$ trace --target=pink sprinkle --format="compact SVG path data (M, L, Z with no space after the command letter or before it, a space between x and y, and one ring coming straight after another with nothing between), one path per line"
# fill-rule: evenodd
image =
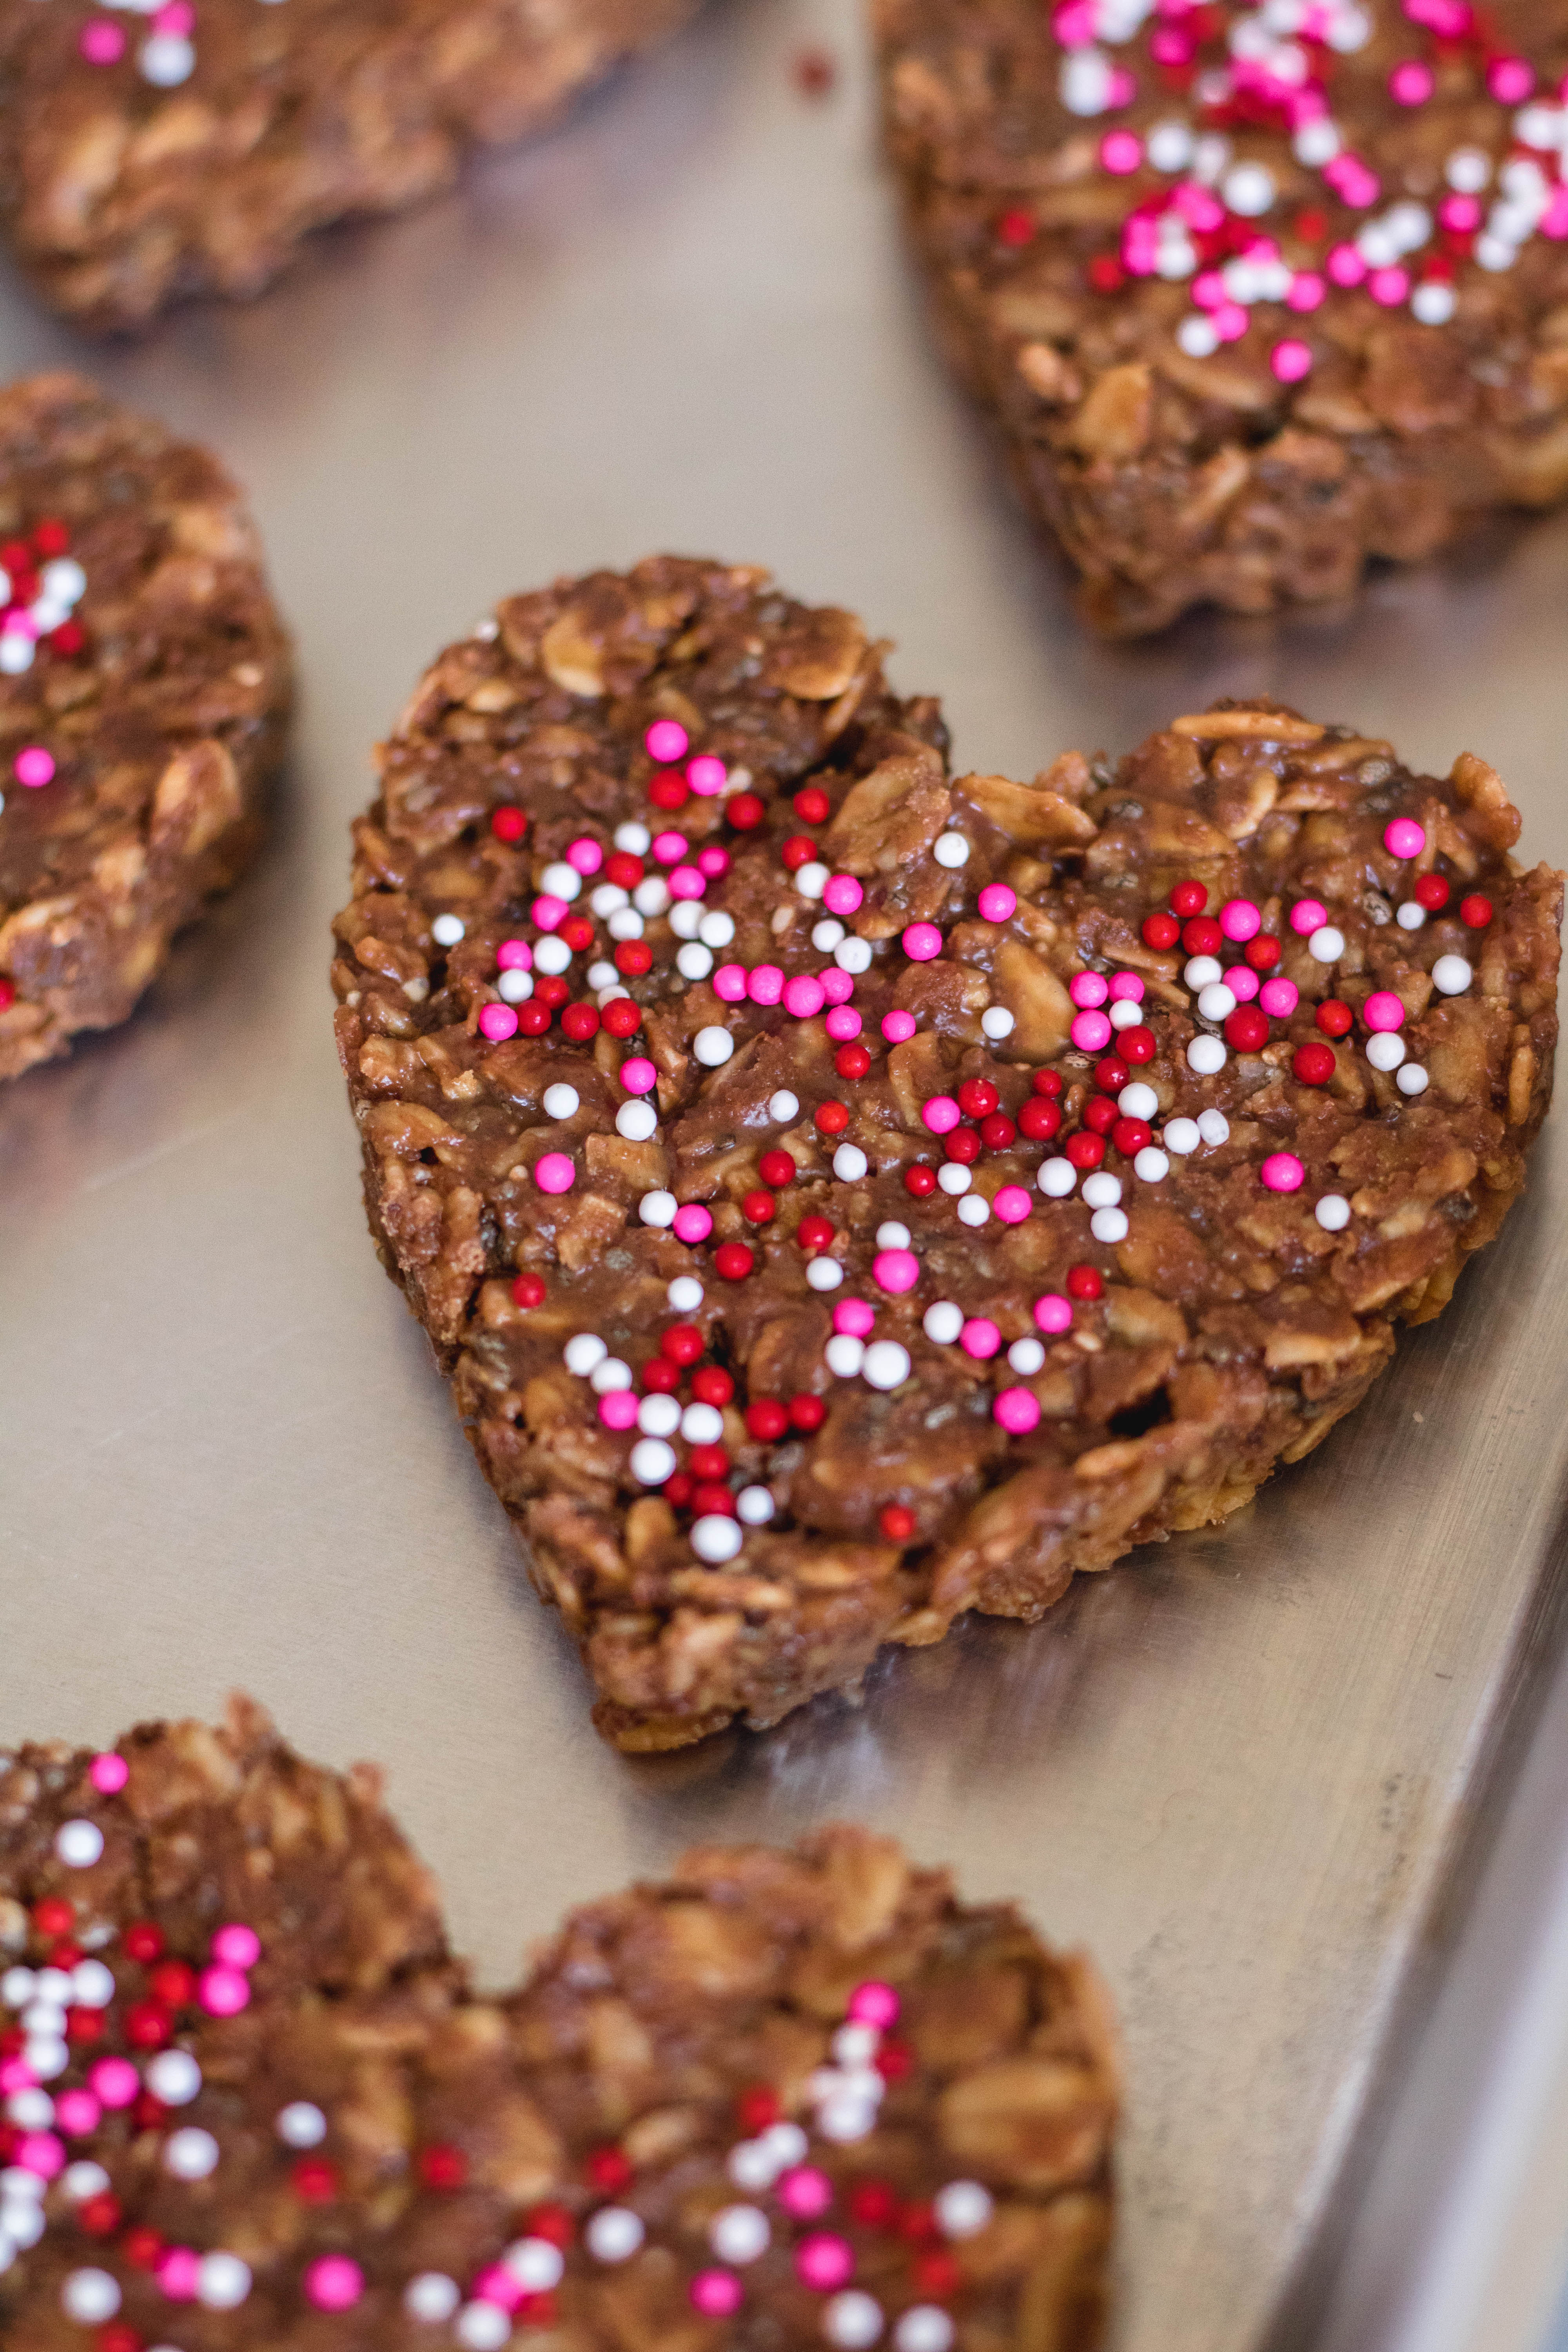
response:
M634 1055L622 1062L617 1074L619 1082L627 1092L638 1096L648 1093L657 1083L657 1069L652 1061L646 1056Z
M604 862L604 854L601 845L590 836L580 836L570 845L566 852L566 860L578 874L587 877L599 871Z
M900 1997L889 1984L879 1980L867 1980L858 1985L851 1995L847 2012L849 2021L869 2025L884 2031L897 2021L900 2008Z
M978 1360L987 1360L997 1352L1001 1345L1001 1333L994 1322L987 1318L970 1318L964 1322L960 1334L960 1345L967 1355Z
M825 1025L828 1035L837 1042L847 1042L858 1036L863 1026L863 1018L859 1013L848 1005L839 1005L834 1007L827 1014Z
M916 1034L918 1024L914 1016L906 1010L896 1009L884 1015L881 1024L881 1034L890 1044L897 1045L907 1041Z
M942 935L936 926L928 922L917 922L907 927L903 932L901 943L905 953L913 961L921 961L933 960L940 955L942 944Z
M790 2169L781 2176L777 2185L778 2200L792 2216L798 2220L812 2220L826 2210L832 2203L832 2187L826 2174L816 2167L801 2166Z
M810 974L797 974L785 983L783 992L783 1002L786 1013L797 1019L812 1018L821 1012L826 1000L822 982Z
M737 963L721 964L713 973L710 985L721 1000L727 1003L740 1003L745 1000L747 976L744 967Z
M689 845L685 835L675 829L666 829L654 836L651 845L653 854L661 864L671 865L687 855Z
M103 68L116 63L124 54L126 44L125 35L121 27L106 20L98 20L83 26L79 38L79 54L90 64Z
M857 878L847 874L835 874L829 879L824 888L823 903L829 912L837 916L846 916L857 912L863 901L864 894L862 886Z
M1021 1186L1008 1185L999 1189L992 1202L994 1212L1004 1223L1013 1224L1025 1221L1030 1215L1031 1201L1028 1192Z
M710 1211L700 1203L688 1203L679 1208L674 1216L672 1229L677 1239L689 1245L694 1245L707 1239L712 1231L713 1220Z
M1287 1192L1299 1189L1304 1180L1305 1170L1302 1162L1293 1154L1282 1151L1269 1155L1261 1164L1260 1178L1265 1186L1275 1192Z
M519 1026L519 1017L514 1008L504 1002L489 1003L480 1009L477 1024L484 1037L493 1042L506 1041L515 1034Z
M128 1783L129 1768L124 1759L114 1752L105 1752L96 1756L89 1769L89 1778L95 1790L105 1796L117 1793Z
M532 903L531 913L536 927L542 930L552 931L564 918L568 910L568 902L551 893L544 893L536 898Z
M1045 1294L1037 1301L1034 1312L1036 1326L1045 1332L1055 1334L1070 1328L1073 1318L1073 1311L1070 1302L1060 1294Z
M706 878L712 879L720 877L730 869L730 854L721 845L707 844L698 851L695 863Z
M693 793L705 797L714 796L721 793L727 781L728 772L723 761L712 755L700 755L689 761L686 772L687 782Z
M1212 322L1222 341L1238 341L1247 331L1249 321L1247 311L1240 305L1227 301L1212 314Z
M9 2097L24 2091L38 2087L37 2076L20 2056L0 2057L0 2093Z
M56 762L47 750L38 746L27 746L16 754L12 768L17 782L29 788L39 788L50 782L56 774Z
M494 2305L508 2313L517 2312L530 2291L500 2263L488 2266L475 2278L472 2292L477 2300Z
M1435 87L1435 78L1429 67L1421 61L1412 59L1402 62L1394 68L1389 77L1388 85L1391 94L1398 104L1408 107L1418 106L1429 99Z
M1405 1010L1400 998L1393 991L1376 991L1368 997L1363 1008L1363 1018L1368 1028L1375 1032L1393 1032L1400 1028L1405 1016Z
M1409 294L1411 282L1408 272L1402 268L1391 267L1373 271L1368 280L1368 289L1373 299L1382 306L1392 308L1404 304Z
M101 2104L88 2090L77 2088L66 2091L57 2098L55 2105L56 2123L69 2137L85 2137L97 2129L102 2118Z
M1326 289L1322 276L1315 271L1299 271L1294 276L1286 299L1288 307L1300 313L1308 313L1319 308L1326 298Z
M530 944L520 939L508 939L500 943L497 951L497 964L500 970L531 970L532 963L532 955Z
M668 878L671 896L677 899L693 900L701 898L706 889L706 878L696 864L683 864L674 866Z
M199 2257L193 2249L181 2247L168 2248L157 2264L154 2274L161 2289L168 2299L179 2302L192 2302L196 2295L199 2275Z
M1529 98L1535 87L1535 73L1525 59L1517 56L1496 58L1489 68L1487 77L1488 88L1493 97L1503 104L1517 105Z
M646 751L650 758L660 763L671 763L682 758L689 749L689 739L684 727L673 719L665 719L654 721L646 731L644 740Z
M1482 208L1478 199L1473 196L1456 193L1444 198L1438 207L1438 219L1443 227L1460 235L1470 234L1479 227L1482 217Z
M766 1006L776 1004L782 997L784 985L784 976L781 968L769 964L762 964L752 969L747 979L747 993L752 1002Z
M1085 1052L1099 1052L1109 1043L1112 1034L1110 1023L1105 1015L1096 1011L1086 1011L1077 1014L1071 1025L1070 1034L1074 1044Z
M1145 984L1140 976L1131 972L1121 971L1111 976L1109 990L1110 999L1114 1002L1141 1003L1145 993Z
M1342 243L1331 250L1327 258L1326 272L1333 283L1342 288L1355 287L1363 282L1366 275L1366 265L1359 250L1352 245Z
M1568 187L1558 186L1552 193L1546 210L1538 225L1541 234L1553 240L1568 239Z
M1005 884L994 883L984 887L979 893L977 904L982 919L995 925L1009 920L1017 905L1016 894Z
M920 1270L919 1261L911 1252L902 1247L880 1251L873 1261L873 1278L881 1288L894 1295L905 1294L913 1287L919 1279Z
M1113 174L1124 175L1137 171L1142 160L1142 142L1133 133L1123 129L1110 133L1101 141L1100 159L1103 168Z
M1093 1009L1104 1004L1110 992L1108 983L1102 975L1088 971L1076 973L1068 983L1068 994L1074 1004L1083 1009Z
M848 1298L836 1303L831 1315L835 1331L863 1339L868 1336L875 1325L875 1310L866 1300Z
M1384 830L1384 845L1392 856L1402 860L1409 860L1420 855L1426 845L1426 837L1424 828L1413 819L1401 817L1392 820Z
M707 2270L694 2274L689 2288L689 2300L696 2310L707 2317L727 2317L739 2308L742 2296L741 2282L733 2273L721 2270Z
M165 0L165 4L155 10L151 20L155 33L180 37L189 36L195 24L195 9L185 0Z
M303 2283L307 2296L320 2310L334 2312L349 2309L359 2300L363 2289L363 2275L358 2264L345 2255L321 2255L306 2269Z
M1238 898L1228 900L1222 906L1218 919L1222 933L1228 940L1240 945L1256 936L1261 928L1261 914L1253 901Z
M1229 987L1238 1002L1249 1002L1259 994L1259 976L1248 966L1241 964L1227 968L1221 973L1224 983Z
M1042 1410L1038 1401L1029 1390L1020 1387L1012 1387L999 1392L994 1403L994 1418L1010 1435L1029 1434L1039 1423Z
M25 2133L16 2144L14 2160L20 2168L44 2180L54 2179L64 2168L67 2158L63 2144L54 2134L47 2132Z
M260 1956L260 1943L253 1929L244 1924L231 1923L223 1926L215 1933L211 1946L212 1959L224 1966L247 1971L254 1968Z
M92 2092L105 2107L113 2110L121 2109L134 2103L141 2087L139 2074L134 2065L121 2058L105 2058L96 2063L90 2069L88 2079Z
M1203 271L1192 280L1192 298L1195 307L1211 313L1224 306L1227 299L1222 277L1216 271Z
M214 2016L230 2016L241 2012L249 2003L251 1993L246 1976L238 1969L215 1965L203 1971L198 1980L198 1998L203 2008Z
M1328 913L1325 906L1314 898L1303 898L1292 908L1289 918L1292 929L1300 936L1309 937L1328 922Z
M571 1190L574 1181L574 1168L572 1160L563 1153L547 1152L535 1162L533 1170L534 1181L541 1191L552 1194L560 1194Z
M1310 346L1296 338L1286 338L1276 343L1270 352L1270 366L1278 380L1288 384L1298 382L1310 373L1314 362Z
M1285 1019L1294 1013L1300 1000L1300 992L1295 983L1281 975L1264 982L1258 998L1261 1010L1271 1018Z
M939 1135L949 1133L959 1125L962 1116L958 1103L952 1097L939 1096L928 1098L921 1108L921 1119L928 1131Z
M837 966L829 966L817 974L826 1002L831 1004L842 1004L851 997L854 992L854 981L852 976Z
M855 2264L853 2252L847 2242L833 2233L818 2232L805 2238L795 2250L795 2267L803 2283L819 2292L828 2293L843 2286L853 2275Z
M627 1430L637 1423L638 1409L638 1400L634 1391L628 1389L607 1392L598 1399L598 1412L601 1422L609 1429L618 1432Z

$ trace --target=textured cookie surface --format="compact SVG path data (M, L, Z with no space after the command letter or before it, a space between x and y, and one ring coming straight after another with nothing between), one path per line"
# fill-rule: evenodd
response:
M447 1952L429 1881L381 1808L376 1776L363 1767L343 1779L295 1758L255 1708L237 1702L226 1726L145 1725L101 1755L42 1745L0 1755L0 2326L7 2352L498 2352L510 2342L567 2348L895 2346L897 2352L1089 2352L1100 2336L1119 2074L1105 1996L1086 1960L1052 1954L1010 1906L961 1908L944 1873L914 1869L889 1840L828 1829L797 1850L706 1849L688 1855L667 1884L638 1886L572 1915L517 1992L479 1999Z
M8 234L23 267L58 308L94 327L137 327L173 299L196 292L251 296L278 274L310 231L348 216L395 210L449 183L468 147L510 140L553 117L584 85L671 31L690 11L692 0L208 0L156 10L117 5L105 12L80 0L4 0L0 7L0 186Z
M122 1022L165 960L172 936L236 877L258 844L261 793L278 758L289 680L287 642L267 590L256 533L233 483L206 452L113 405L79 378L51 374L0 391L0 1079L65 1051L73 1032Z
M1068 752L1032 782L949 774L937 706L891 696L875 646L851 614L792 604L758 572L665 558L514 600L426 674L382 754L382 796L356 830L355 898L338 920L338 1038L362 1134L371 1225L446 1368L478 1456L589 1662L605 1734L628 1748L680 1744L739 1717L766 1725L817 1690L853 1683L882 1643L933 1643L968 1608L1033 1619L1089 1569L1155 1534L1223 1517L1357 1402L1394 1347L1394 1321L1432 1316L1515 1196L1551 1086L1561 879L1511 862L1520 821L1494 772L1467 753L1445 781L1410 773L1385 742L1265 708L1181 717L1118 765Z
M1462 0L1268 0L1268 5L1133 0L877 0L888 138L944 345L996 420L1025 504L1054 530L1082 573L1087 616L1112 633L1154 630L1197 602L1249 612L1345 594L1369 558L1428 554L1479 509L1547 505L1568 488L1568 189L1563 184L1568 19L1548 0L1505 0L1483 11Z

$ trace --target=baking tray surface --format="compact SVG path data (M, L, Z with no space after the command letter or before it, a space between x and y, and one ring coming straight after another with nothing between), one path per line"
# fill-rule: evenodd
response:
M102 1739L142 1714L214 1710L241 1683L314 1755L386 1760L393 1802L443 1881L456 1937L497 1979L569 1903L662 1866L693 1838L786 1837L825 1817L858 1815L957 1865L970 1897L1019 1895L1050 1935L1093 1947L1122 2004L1131 2073L1116 2352L1252 2352L1304 2343L1356 2167L1463 1886L1462 1856L1503 1787L1495 1761L1551 1654L1568 1416L1564 1156L1553 1121L1506 1234L1348 1423L1219 1532L1179 1538L1090 1580L1036 1630L986 1622L876 1670L860 1706L822 1702L763 1738L737 1734L676 1759L629 1763L599 1745L573 1651L533 1597L413 1321L375 1263L358 1205L356 1146L331 1043L327 925L346 893L348 819L371 795L367 751L430 655L504 592L666 546L768 563L796 594L851 605L892 639L896 684L944 696L959 764L1029 775L1063 747L1124 749L1173 711L1260 690L1392 737L1413 761L1444 769L1467 746L1498 764L1524 812L1529 855L1568 860L1567 517L1501 529L1441 565L1376 579L1357 608L1268 623L1199 621L1138 648L1091 645L1070 620L1063 575L1011 509L982 433L933 354L874 152L859 30L848 0L728 0L546 141L480 166L453 197L399 224L333 236L258 307L188 312L139 345L86 346L0 286L5 372L69 362L218 448L250 489L302 657L297 749L260 866L174 961L132 1024L0 1094L0 1731ZM808 43L837 55L836 88L808 100L791 69Z

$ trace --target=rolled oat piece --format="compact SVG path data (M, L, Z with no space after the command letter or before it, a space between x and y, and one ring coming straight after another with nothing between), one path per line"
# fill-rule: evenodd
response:
M236 879L258 846L264 793L280 756L289 689L289 644L268 590L258 536L236 487L211 454L113 404L80 377L51 373L0 390L0 1080L67 1051L73 1034L122 1023L166 961L172 938Z
M1053 532L1082 576L1080 607L1094 627L1117 635L1156 630L1195 604L1250 613L1347 595L1370 558L1422 559L1487 509L1546 507L1568 489L1568 191L1561 183L1568 24L1560 10L1509 0L1484 13L1463 1L1329 0L1323 8L1135 0L876 0L886 139L944 350L993 417L1024 505Z
M350 217L396 211L449 184L472 148L512 141L557 117L584 87L674 31L696 0L559 0L546 8L504 0L207 0L100 10L79 0L0 0L0 174L6 234L23 270L54 307L89 328L135 330L171 302L193 295L255 296L285 268L311 231Z
M1394 1351L1395 1322L1430 1318L1518 1193L1552 1084L1562 877L1513 863L1521 819L1486 761L1464 752L1445 780L1413 772L1384 740L1260 703L1182 715L1121 761L1067 751L1030 782L951 772L938 704L891 692L879 646L850 613L797 604L756 569L666 557L516 597L436 661L380 751L381 796L355 828L354 898L337 919L337 1021L377 1248L428 1334L478 1456L597 1684L599 1728L626 1749L679 1747L737 1720L766 1727L816 1692L854 1686L882 1644L934 1643L968 1609L1035 1620L1088 1570L1154 1537L1225 1517L1354 1406Z
M101 1752L38 1744L0 1755L0 2335L14 2352L103 2352L174 2342L193 2352L405 2352L455 2344L475 2352L546 2341L589 2352L646 2347L896 2347L896 2352L1093 2352L1103 2320L1120 2066L1108 1998L1087 1958L1053 1953L1013 1906L962 1906L944 1871L915 1868L892 1842L847 1826L819 1831L795 1849L699 1848L671 1874L571 1914L516 1991L479 1999L447 1949L431 1882L384 1811L371 1767L339 1776L294 1756L253 1704L236 1700L224 1725L148 1723Z

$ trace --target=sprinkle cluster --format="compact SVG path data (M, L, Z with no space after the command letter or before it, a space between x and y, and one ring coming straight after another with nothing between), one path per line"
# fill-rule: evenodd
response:
M132 43L117 15L145 19L148 29L134 47L134 66L142 79L158 89L174 89L188 79L195 68L196 10L190 0L103 0L117 16L92 16L83 24L78 38L79 52L88 64L100 68L114 67L125 58ZM277 0L265 0L265 5L277 5Z

